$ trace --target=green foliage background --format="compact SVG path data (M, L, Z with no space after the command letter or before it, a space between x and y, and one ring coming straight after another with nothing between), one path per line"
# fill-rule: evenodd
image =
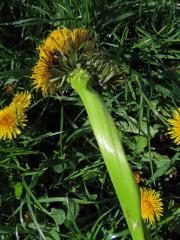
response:
M50 31L58 27L82 27L90 29L99 46L105 53L108 59L112 59L122 68L122 82L116 87L102 93L107 106L116 122L121 135L126 154L133 171L139 171L142 176L140 186L151 187L159 191L162 197L164 206L164 214L161 220L154 225L147 225L153 240L177 239L179 232L179 200L180 186L178 182L178 161L180 157L179 148L170 139L167 133L168 126L167 121L171 116L172 110L180 106L180 84L178 76L179 44L178 17L179 7L176 0L128 0L99 0L95 1L85 0L43 0L39 1L31 0L1 0L0 7L0 106L2 108L10 102L14 94L19 91L30 90L33 95L33 102L28 112L28 125L21 136L13 141L0 141L0 239L41 239L54 240L65 239L76 240L80 239L90 240L131 239L117 199L89 124L86 113L79 98L75 93L65 90L61 96L53 96L49 98L43 98L41 94L34 91L31 85L31 70L37 59L36 47L40 44ZM9 85L13 87L13 94L6 91Z

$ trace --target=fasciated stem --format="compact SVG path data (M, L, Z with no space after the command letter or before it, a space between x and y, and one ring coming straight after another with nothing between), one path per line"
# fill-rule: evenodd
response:
M78 68L70 74L69 80L71 85L79 95L85 107L94 133L111 179L117 195L121 206L130 231L133 240L145 240L142 221L141 215L140 198L140 194L136 183L133 175L126 158L120 139L119 134L114 122L103 101L100 95L92 88L91 83L91 77L89 73L85 70L81 68Z

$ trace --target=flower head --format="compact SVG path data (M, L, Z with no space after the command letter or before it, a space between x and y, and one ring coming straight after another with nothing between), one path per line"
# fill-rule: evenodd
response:
M12 101L10 105L1 110L0 111L0 139L4 140L9 139L16 138L21 132L21 130L20 129L26 126L27 118L26 120L25 110L29 107L31 98L31 94L27 92L23 93L20 93L15 96Z
M40 90L39 89L43 92L44 95L48 95L48 94L53 92L53 91L56 86L55 82L51 81L51 80L53 77L52 72L51 74L53 62L53 55L49 52L44 50L44 49L40 51L42 55L42 52L44 56L39 59L33 70L32 78L34 79L33 84L36 90Z
M52 31L44 42L38 47L39 53L39 59L33 69L32 78L34 79L33 84L36 90L41 90L44 96L57 90L59 85L61 85L63 77L61 70L63 67L62 55L66 55L67 59L72 51L77 51L82 47L84 52L91 50L94 46L94 42L90 38L90 31L80 28L75 29L71 30L67 28L62 28L64 29L59 29Z
M10 105L11 106L15 107L18 110L22 109L20 110L23 111L29 107L31 100L31 94L28 92L22 92L17 94L16 94L12 101Z
M42 50L43 51L45 49L51 53L53 54L53 53L57 51L57 52L64 53L62 54L68 53L69 49L69 47L68 42L71 36L72 31L71 30L67 28L62 28L64 29L57 29L51 32L48 37L39 48L40 52L40 57L43 56Z
M141 196L141 208L142 218L146 221L151 222L149 223L153 224L157 218L158 221L162 215L163 211L163 207L162 200L160 197L159 192L158 194L155 190L151 189L144 188L140 188Z
M177 145L180 145L180 109L179 107L177 111L176 109L173 113L173 118L168 120L168 121L171 126L169 128L169 133L171 136L171 137Z
M19 128L19 125L23 125L24 124L24 120L23 118L18 121L17 122L16 112L14 108L8 106L1 110L0 111L0 139L7 140L5 139L10 139L10 140L14 137L15 137L22 132L20 130Z

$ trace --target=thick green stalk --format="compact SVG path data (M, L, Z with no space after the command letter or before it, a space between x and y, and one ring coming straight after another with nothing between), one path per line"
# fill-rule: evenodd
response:
M76 91L79 95L85 107L88 114L89 120L96 138L101 152L109 173L111 179L119 200L125 217L132 236L133 240L144 240L144 234L141 216L140 200L139 191L133 175L126 159L125 155L119 136L118 131L113 120L106 107L101 97L91 86L91 77L87 71L80 68L74 71L69 78L71 85Z

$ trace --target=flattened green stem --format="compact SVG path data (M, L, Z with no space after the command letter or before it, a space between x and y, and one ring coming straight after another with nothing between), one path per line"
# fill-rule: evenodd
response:
M105 105L101 97L91 86L91 77L87 71L81 68L74 70L69 78L72 88L74 88L79 95L85 107L94 133L111 179L119 200L131 234L133 240L144 240L144 234L142 220L141 216L140 199L139 191L128 163L126 159L125 155L119 136L117 129L114 122Z

